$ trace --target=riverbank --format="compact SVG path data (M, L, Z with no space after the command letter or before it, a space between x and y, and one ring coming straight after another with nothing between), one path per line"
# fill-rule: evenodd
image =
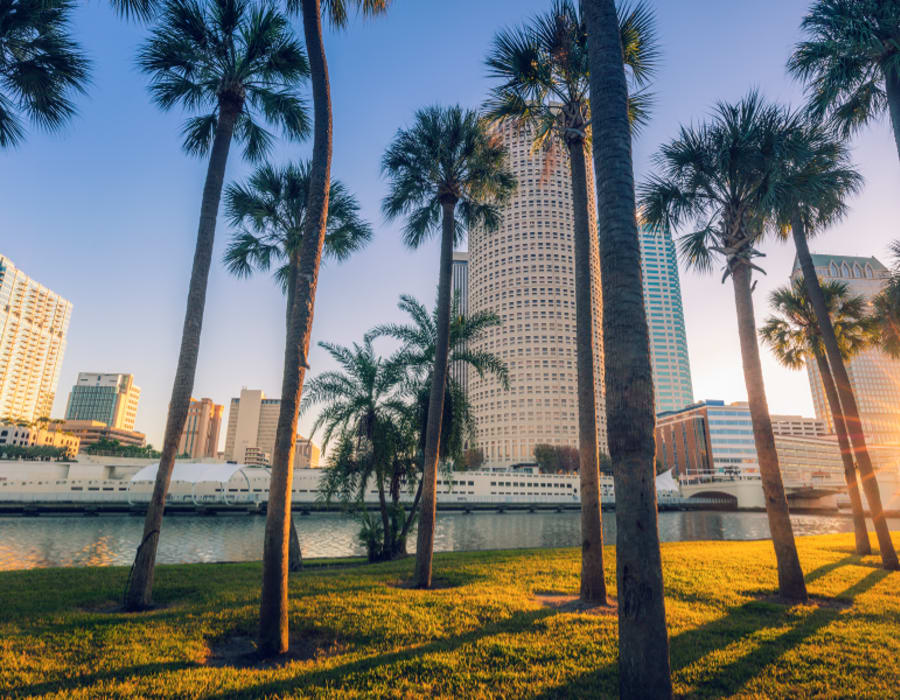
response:
M412 560L386 564L336 567L312 566L291 578L291 622L294 639L305 638L294 661L272 668L234 667L256 627L260 572L258 563L163 566L159 569L155 594L161 608L138 616L114 611L129 571L118 567L0 572L0 696L115 697L246 697L333 694L337 688L349 696L436 694L455 697L613 695L616 688L616 617L606 611L583 611L566 599L577 590L580 557L575 549L442 554L436 557L437 590L422 592L403 587L412 571ZM687 542L662 545L675 692L689 695L836 696L895 697L900 678L900 574L882 571L875 556L861 558L852 554L852 534L797 538L814 605L788 608L770 599L775 589L774 559L770 542ZM608 579L614 584L614 549L607 548Z

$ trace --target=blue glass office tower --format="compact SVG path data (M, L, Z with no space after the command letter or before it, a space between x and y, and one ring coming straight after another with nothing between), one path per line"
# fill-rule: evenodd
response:
M663 231L639 225L639 234L645 307L648 323L655 392L656 412L675 411L693 403L693 394L680 285L675 246L669 230Z

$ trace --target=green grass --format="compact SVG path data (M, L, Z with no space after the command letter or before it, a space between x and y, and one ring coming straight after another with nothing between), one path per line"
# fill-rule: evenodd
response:
M139 615L105 612L120 597L128 570L119 568L59 569L0 573L0 697L167 697L190 698L349 696L562 697L616 694L616 616L567 612L542 605L535 592L576 592L580 558L574 549L440 554L435 561L437 576L447 587L430 592L396 586L411 576L412 562L330 568L314 567L291 578L291 632L335 641L316 658L267 669L207 666L208 643L239 632L254 634L261 576L259 563L159 567L155 594L161 608ZM876 556L861 558L852 553L852 534L799 538L799 551L812 595L842 599L850 606L784 606L764 601L775 590L774 559L770 542L665 543L663 553L675 692L691 696L789 697L897 697L900 690L900 574L883 571ZM614 549L606 549L609 580L614 583Z

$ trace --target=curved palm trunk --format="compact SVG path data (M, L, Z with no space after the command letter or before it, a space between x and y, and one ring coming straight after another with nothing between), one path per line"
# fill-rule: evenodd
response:
M436 478L440 449L441 427L448 366L450 313L451 302L450 291L454 226L455 201L442 202L442 234L439 277L437 331L434 368L432 374L426 430L424 453L423 487L418 531L414 583L418 588L431 588L435 522L436 518Z
M622 698L670 698L672 692L658 529L655 478L654 400L648 331L644 306L636 216L630 127L628 121L627 92L617 14L613 0L581 0L588 36L594 165L598 198L598 226L603 304L603 328L607 423L616 497L616 559L618 594L619 691Z
M860 477L879 543L881 557L884 568L897 571L900 567L885 518L878 485L868 451L853 390L838 345L809 249L802 221L796 218L792 223L792 233L808 293L821 330L827 357L837 389L839 401L843 410L842 415L859 470Z
M302 568L302 550L293 516L292 510L290 516L289 531L290 538L289 545L289 559L288 568L290 572L299 572ZM286 320L286 333L289 332L299 268L299 257L295 252L292 256L287 289Z
M130 611L145 609L151 605L155 561L167 494L174 466L178 445L188 414L197 363L209 272L211 264L217 216L234 125L240 111L239 106L237 110L221 110L216 127L202 198L198 231L179 356L169 407L161 455L153 492L147 511L142 539L136 553L128 589L125 596L124 607Z
M900 74L896 71L884 71L885 77L886 96L897 150L900 158Z
M803 574L798 557L778 460L765 391L756 333L756 328L751 289L751 270L746 264L738 263L732 270L733 285L744 374L763 489L769 526L776 556L779 590L782 597L791 601L806 602L807 595Z
M314 111L314 139L307 210L300 250L300 264L286 341L281 403L275 443L264 544L262 593L261 597L259 654L266 657L286 652L288 648L287 581L289 558L289 530L294 449L299 406L306 369L313 317L315 295L326 229L332 146L332 125L329 81L323 42L319 0L302 0L302 14L305 40L310 64Z
M842 411L837 392L826 357L819 352L815 352L815 357L823 383L826 397L832 413L836 433L844 467L845 479L850 500L854 526L856 549L857 554L866 555L872 553L868 537L868 533L856 476L856 470L851 449L842 415Z
M596 402L596 379L594 373L594 336L590 230L585 145L583 139L568 143L572 185L574 230L576 319L580 489L581 493L581 527L582 541L581 598L587 602L606 604L607 598L603 562L603 547Z

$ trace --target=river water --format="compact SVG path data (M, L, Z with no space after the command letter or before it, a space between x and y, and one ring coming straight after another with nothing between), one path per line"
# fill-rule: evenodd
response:
M130 565L142 532L143 517L110 515L97 517L70 516L0 517L0 570L48 567ZM578 511L561 512L438 513L435 547L439 551L578 546L580 519ZM265 517L256 515L174 516L165 519L158 552L158 563L180 563L260 560L261 556ZM662 541L759 539L769 537L765 513L689 511L659 513L659 528ZM365 554L357 539L359 524L341 514L314 514L295 518L305 557L332 557ZM792 515L796 535L852 532L852 522L848 516ZM615 514L604 514L605 540L615 542ZM891 530L900 530L900 518L888 519ZM414 532L409 541L414 548Z

